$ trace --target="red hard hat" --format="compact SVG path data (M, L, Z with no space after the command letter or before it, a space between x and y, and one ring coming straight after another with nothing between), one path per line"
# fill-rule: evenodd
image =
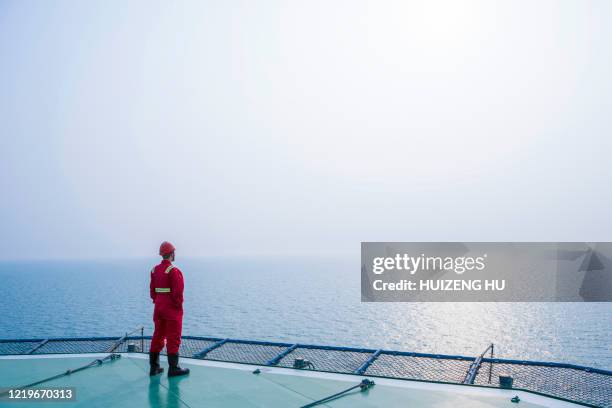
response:
M162 256L170 254L175 251L175 247L169 242L165 241L160 245L159 254Z

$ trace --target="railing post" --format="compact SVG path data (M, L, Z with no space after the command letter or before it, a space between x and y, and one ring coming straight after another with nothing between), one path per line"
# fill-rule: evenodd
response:
M204 358L207 354L215 349L220 347L229 341L230 340L226 338L215 343L199 352L193 355L193 358L197 358L200 359Z
M294 344L273 358L266 362L266 365L271 366L277 365L283 358L295 350L298 346L298 344Z
M490 356L491 360L490 363L489 376L488 383L491 384L492 376L492 371L493 361L492 361L494 354L494 346L495 345L491 344L491 352Z
M492 342L483 352L481 355L474 359L474 362L470 365L464 379L463 384L473 384L480 367L485 354L491 349L491 352L494 346ZM491 372L490 375L491 377Z
M25 354L31 354L46 344L49 340L50 339L46 339L40 342L34 347Z
M357 370L355 370L354 374L360 375L364 374L371 364L379 357L382 352L381 348L380 350L377 350L370 356L368 360L361 365Z

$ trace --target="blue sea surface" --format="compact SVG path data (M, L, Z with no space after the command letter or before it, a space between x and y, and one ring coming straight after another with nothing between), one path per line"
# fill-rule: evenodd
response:
M361 303L360 298L360 269L358 261L327 258L274 257L202 258L178 259L176 263L183 271L186 280L183 334L389 349L446 354L479 355L491 341L498 357L564 362L612 369L612 303ZM86 336L119 336L137 325L144 325L146 334L152 333L152 305L149 295L149 272L157 258L101 261L22 261L0 262L0 338L36 338Z

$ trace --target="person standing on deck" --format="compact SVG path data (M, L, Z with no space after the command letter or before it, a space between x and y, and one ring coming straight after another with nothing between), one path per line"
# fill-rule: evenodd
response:
M159 254L163 258L161 262L151 270L150 289L150 295L154 304L154 311L153 318L155 327L150 349L150 377L164 372L158 361L160 353L166 342L167 355L169 366L168 377L185 375L189 373L189 369L182 369L178 366L182 327L183 309L183 298L184 282L182 272L171 263L175 260L175 248L171 243L164 241L160 247Z

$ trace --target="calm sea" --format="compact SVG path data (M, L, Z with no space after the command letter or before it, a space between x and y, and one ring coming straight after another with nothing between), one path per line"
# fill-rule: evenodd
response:
M183 271L186 280L184 334L390 349L447 354L477 355L491 342L495 343L497 355L501 357L566 362L612 369L612 304L592 303L360 303L360 262L354 260L258 257L254 258L225 258L178 259L176 263ZM84 336L117 336L134 327L143 324L147 333L152 331L152 305L148 294L149 272L156 258L117 261L0 262L0 338L34 338Z

